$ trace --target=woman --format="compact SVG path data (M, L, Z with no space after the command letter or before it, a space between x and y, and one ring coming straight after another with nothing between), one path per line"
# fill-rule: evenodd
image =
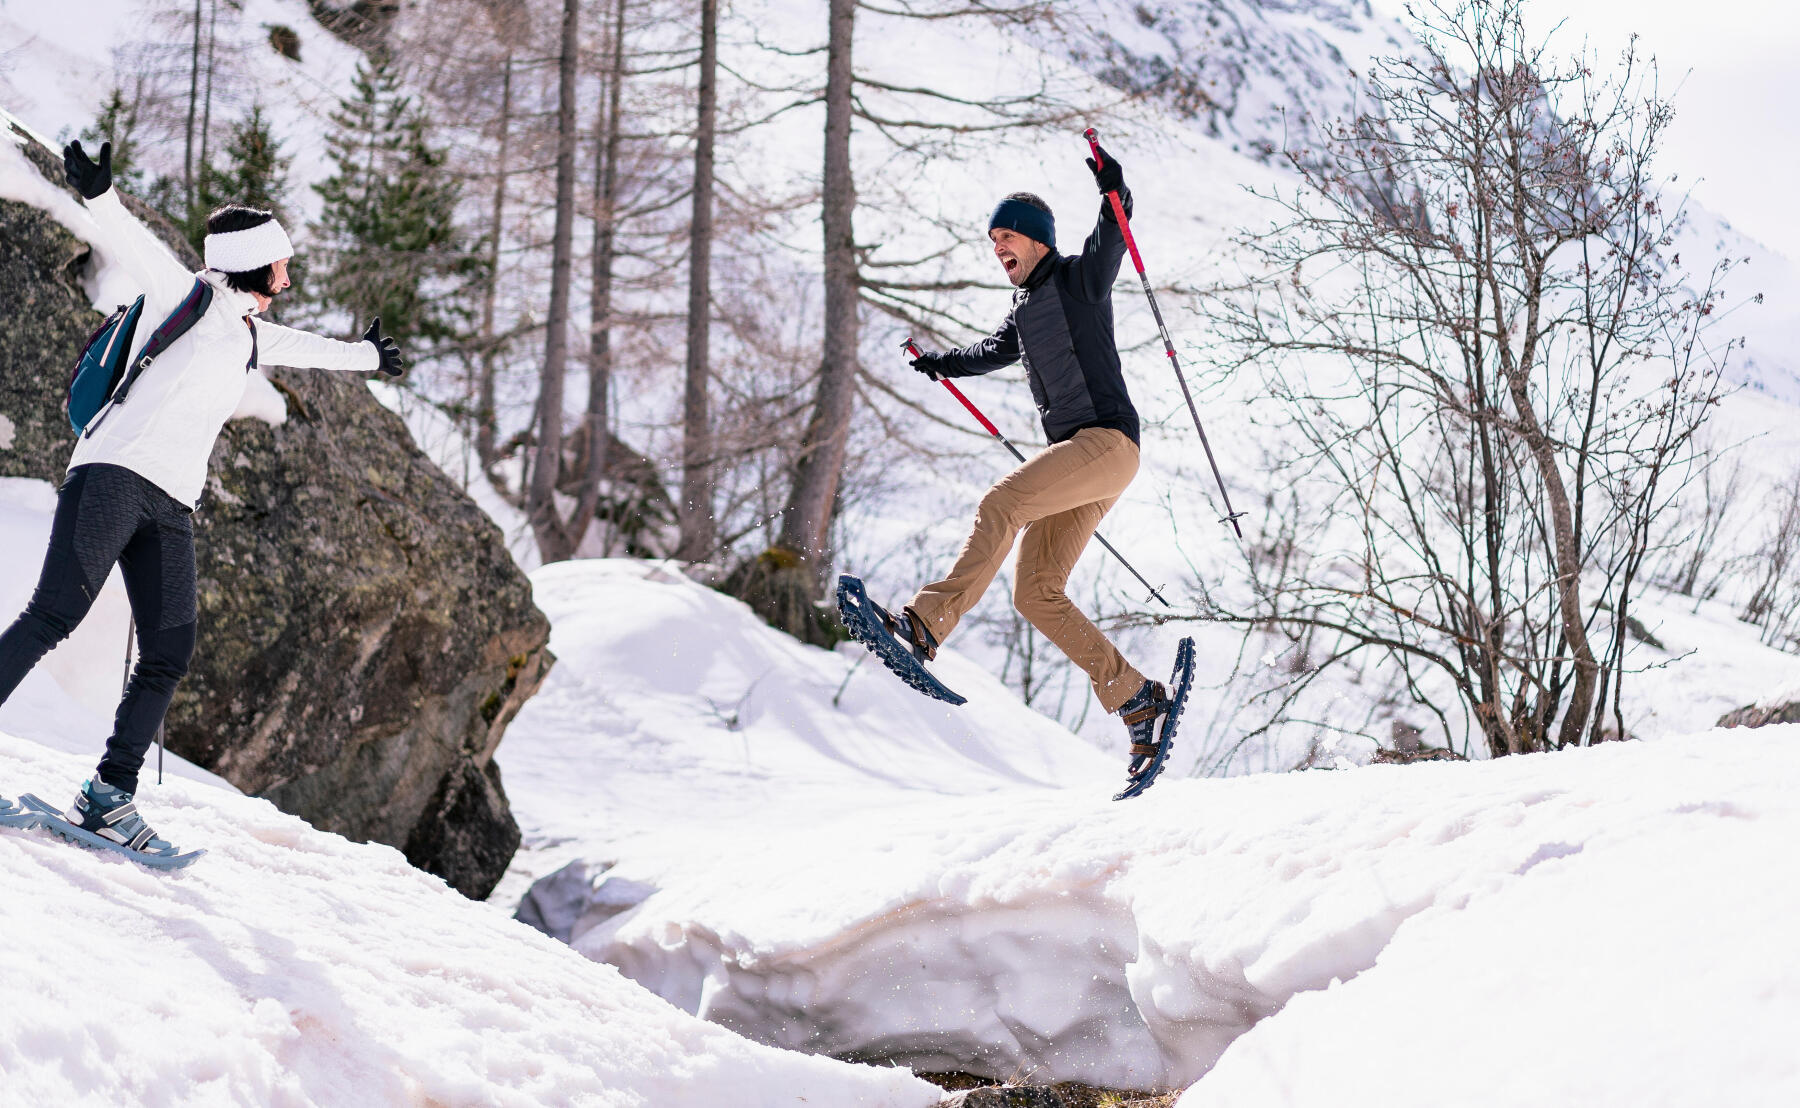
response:
M140 768L193 652L196 634L196 582L191 515L201 497L213 443L242 398L249 372L261 361L284 366L399 375L403 364L397 345L372 322L360 343L341 342L255 319L288 284L289 238L271 212L229 204L208 217L204 270L192 275L128 213L111 187L110 142L102 146L97 164L74 142L64 148L65 172L102 232L102 255L121 266L145 293L133 358L200 280L213 294L204 314L141 373L126 399L110 403L92 418L78 440L58 500L46 559L34 594L24 613L0 637L0 704L6 700L36 663L82 621L115 564L120 565L136 625L139 658L120 703L104 757L63 818L129 852L165 858L178 852L147 825L133 803Z

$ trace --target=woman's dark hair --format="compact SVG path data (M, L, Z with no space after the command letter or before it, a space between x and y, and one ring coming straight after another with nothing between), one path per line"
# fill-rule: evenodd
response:
M1006 199L1024 202L1030 206L1053 216L1052 212L1047 202L1035 194L1027 192L1016 192L1007 196Z
M207 218L207 234L221 234L250 229L275 219L273 212L238 204L226 204L213 211ZM270 296L274 295L270 288L274 267L270 264L245 272L225 272L227 286L239 291Z

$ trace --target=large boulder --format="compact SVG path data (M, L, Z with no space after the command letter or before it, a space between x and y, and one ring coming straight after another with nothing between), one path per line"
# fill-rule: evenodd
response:
M170 748L326 830L399 847L412 862L474 898L489 893L520 842L492 756L508 724L548 671L548 625L494 523L415 447L402 422L379 404L356 376L271 368L268 376L286 399L288 420L279 427L254 419L229 423L214 452L207 496L196 518L200 627L196 658L171 710L166 734ZM89 250L43 211L0 199L0 475L59 480L74 439L60 409L67 364L98 320L80 286ZM32 157L46 172L56 165L39 146Z

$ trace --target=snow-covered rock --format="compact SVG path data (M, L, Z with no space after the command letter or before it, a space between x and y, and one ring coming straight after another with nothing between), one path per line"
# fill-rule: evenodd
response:
M816 1105L922 1108L939 1100L938 1090L902 1070L862 1066L769 1049L686 1015L619 976L410 867L397 851L321 833L265 802L185 780L139 794L152 823L183 847L205 847L209 855L179 874L156 874L118 856L79 849L41 831L0 830L0 1088L7 1104L308 1104L585 1105L643 1108ZM59 804L71 794L91 763L0 733L0 779L8 796L30 790Z

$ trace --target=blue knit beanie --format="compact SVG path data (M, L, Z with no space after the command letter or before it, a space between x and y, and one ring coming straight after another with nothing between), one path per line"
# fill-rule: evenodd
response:
M994 210L988 225L988 230L1009 229L1025 235L1043 244L1054 252L1055 246L1054 218L1052 214L1027 202L1012 198L1001 200Z

